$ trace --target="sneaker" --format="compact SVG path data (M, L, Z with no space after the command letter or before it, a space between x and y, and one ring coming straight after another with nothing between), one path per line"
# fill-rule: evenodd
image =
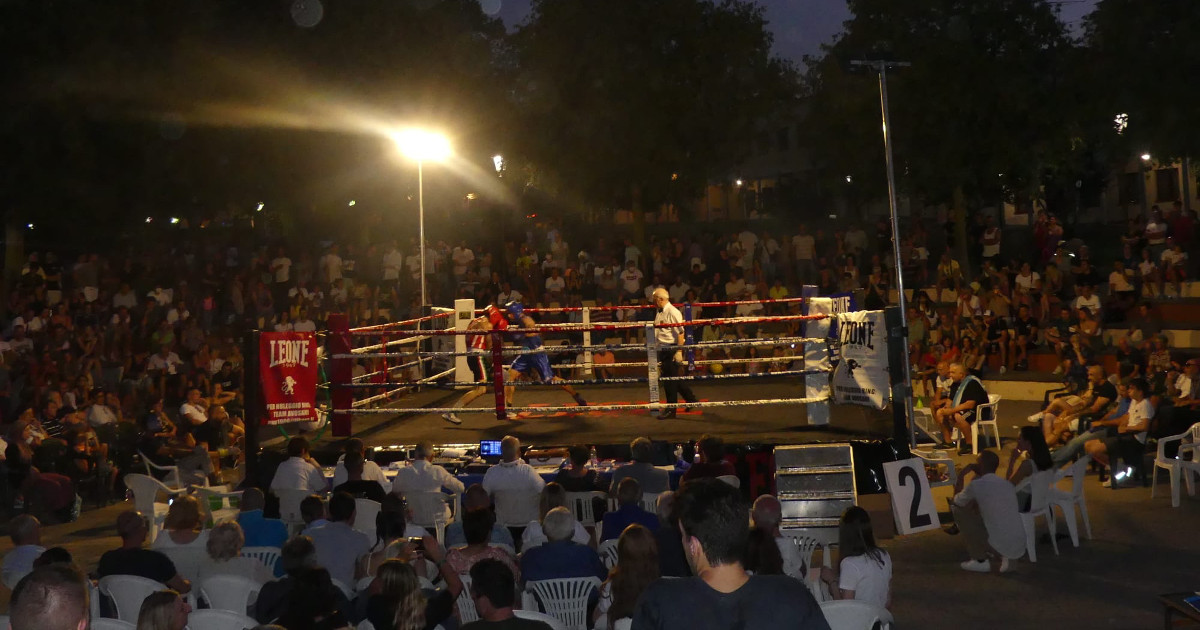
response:
M574 399L579 406L588 406L588 403L583 399L581 395L575 394Z
M972 453L972 446L969 444L964 444L959 447L958 454L961 455L968 455Z
M442 418L448 422L457 425L461 425L462 423L461 419L457 415L453 413L441 413Z
M1111 477L1109 478L1104 480L1101 485L1105 488L1111 488L1112 486L1113 481L1112 481Z
M1026 420L1030 423L1040 423L1044 415L1040 412L1029 415Z
M1006 573L1012 570L1008 557L1003 557L1000 564L999 569L999 573Z
M960 563L960 567L964 570L974 572L987 573L991 572L991 566L989 561L985 560L970 560Z
M1006 373L1008 371L1007 370L1006 366L1001 365L999 369L999 373L1002 375Z
M1052 375L1057 376L1062 374L1063 373L1063 369L1061 365L1057 367L1056 367L1054 371L1053 370Z

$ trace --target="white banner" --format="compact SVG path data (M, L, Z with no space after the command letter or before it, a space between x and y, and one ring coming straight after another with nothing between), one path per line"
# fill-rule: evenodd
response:
M886 331L883 311L860 311L838 314L837 333L840 344L840 360L834 372L833 383L835 401L844 404L857 404L881 409L885 408L890 398L890 388Z

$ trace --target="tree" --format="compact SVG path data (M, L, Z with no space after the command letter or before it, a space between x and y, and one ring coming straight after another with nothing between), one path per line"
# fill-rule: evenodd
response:
M809 82L811 114L805 127L820 174L830 180L851 174L871 191L883 192L884 180L877 76L852 73L848 62L855 59L893 59L911 62L913 66L889 73L889 92L897 176L903 190L930 203L950 202L957 220L958 258L966 261L966 206L1036 194L1044 169L1071 152L1078 131L1070 91L1070 40L1052 5L1044 0L849 0L852 16L841 35L819 59L810 60Z
M512 38L517 74L514 94L523 119L520 153L571 197L588 204L631 207L635 214L637 239L643 238L645 208L654 207L675 195L699 192L710 178L726 175L752 147L754 125L795 96L790 65L770 55L771 41L761 7L743 0L535 0L529 19Z

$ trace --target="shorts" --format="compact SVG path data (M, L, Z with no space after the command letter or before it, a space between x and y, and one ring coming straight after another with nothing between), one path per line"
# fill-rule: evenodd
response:
M474 378L474 381L478 382L486 380L486 372L483 360L483 358L479 356L467 356L467 362L470 370Z
M962 419L965 423L972 424L976 420L977 414L975 409L971 409L962 411L958 414Z
M554 376L550 366L548 355L544 352L519 355L511 364L510 369L531 376L537 377L540 382L547 383L551 381Z
M1063 403L1067 405L1072 408L1076 408L1081 406L1084 404L1084 400L1080 397L1076 395L1069 395L1062 398Z

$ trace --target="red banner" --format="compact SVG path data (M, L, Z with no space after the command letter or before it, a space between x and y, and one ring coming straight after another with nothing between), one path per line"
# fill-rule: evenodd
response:
M268 425L313 421L318 419L315 405L318 374L317 345L314 332L262 332L260 336L259 356L261 388L266 411L261 424Z

